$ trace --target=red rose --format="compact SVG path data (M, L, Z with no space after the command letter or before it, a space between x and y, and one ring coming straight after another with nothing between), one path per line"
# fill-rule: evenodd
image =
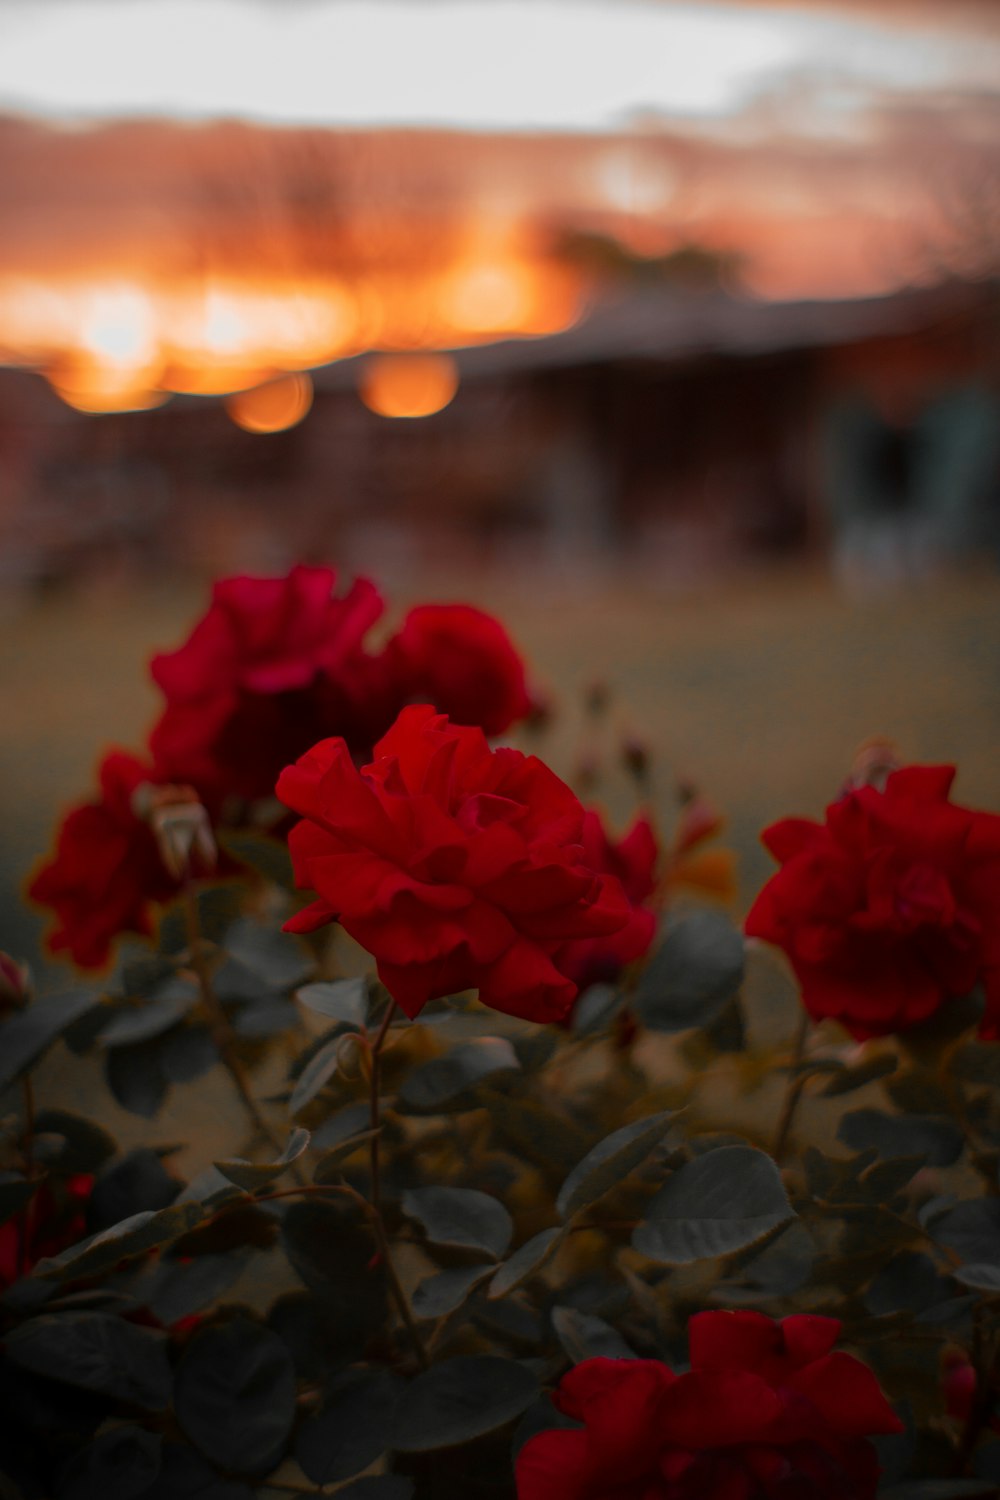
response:
M343 739L326 740L281 774L277 795L303 819L290 834L289 846L299 887L315 889L319 898L285 925L287 930L305 932L334 920L375 956L381 980L411 1019L431 999L476 986L485 1005L538 1022L565 1016L576 995L576 984L559 965L559 954L567 940L603 936L623 928L630 912L617 880L589 865L581 842L584 812L574 793L536 758L510 749L491 751L480 728L455 726L427 705L407 707L376 748L374 763L357 772Z
M700 1313L689 1321L690 1372L679 1375L653 1360L595 1358L584 1361L564 1377L555 1398L558 1409L584 1426L538 1433L521 1449L516 1468L519 1500L775 1500L808 1495L820 1500L874 1500L880 1465L867 1436L903 1430L868 1368L850 1355L831 1351L841 1328L838 1320L809 1315L793 1316L777 1322L757 1312Z
M618 931L603 937L575 940L564 945L558 957L559 967L575 981L581 990L594 983L615 981L626 965L647 953L655 933L657 916L643 905L656 887L655 868L659 852L652 825L647 817L638 817L626 835L616 843L609 838L598 813L592 809L585 812L582 842L587 863L594 869L618 878L631 909L625 925Z
M216 583L210 608L178 651L153 657L150 670L168 703L149 740L159 772L166 779L191 783L209 800L232 794L250 801L271 796L278 771L316 741L336 731L364 754L391 719L393 708L387 666L362 649L363 638L384 609L373 583L358 579L343 598L331 597L336 575L330 568L297 566L283 579L237 577Z
M55 857L39 871L27 888L30 899L54 909L59 924L47 941L52 952L68 951L79 967L100 968L107 960L112 940L126 930L148 936L152 929L150 905L171 900L180 887L166 869L151 830L133 809L133 793L152 773L132 755L116 751L109 753L99 767L100 800L72 809L59 828Z
M982 981L988 1002L979 1034L990 1039L1000 1037L1000 817L956 806L948 800L954 768L913 766L889 775L883 792L870 784L851 791L827 809L825 826L801 819L786 819L765 830L763 841L783 867L761 891L746 920L746 933L780 946L788 955L801 987L803 1003L813 1019L836 1018L858 1040L911 1028Z
M43 1258L54 1256L81 1240L87 1232L86 1207L94 1185L94 1177L89 1174L76 1174L68 1177L53 1177L43 1183L23 1210L0 1226L0 1290L5 1290Z
M496 619L474 607L459 604L419 606L410 611L388 648L405 702L430 702L455 723L480 726L487 735L497 735L532 712L534 704L526 686L524 663L502 625Z

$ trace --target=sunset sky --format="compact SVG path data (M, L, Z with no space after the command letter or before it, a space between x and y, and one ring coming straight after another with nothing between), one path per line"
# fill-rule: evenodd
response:
M771 3L664 0L0 0L0 360L75 367L62 381L109 382L107 400L133 384L196 389L206 362L219 389L366 347L432 347L560 327L578 314L585 289L554 273L544 245L556 229L601 230L646 256L692 240L743 257L745 290L765 297L862 296L933 276L984 206L995 214L1000 153L1000 8L991 0L853 0Z
M723 123L795 83L803 131L854 130L872 104L944 91L994 90L1000 73L1000 37L988 6L872 4L852 7L642 0L249 0L7 0L0 10L0 108L79 120L154 113L187 120L232 116L284 124L447 125L490 130L608 130L620 127L637 111L652 111L676 120Z

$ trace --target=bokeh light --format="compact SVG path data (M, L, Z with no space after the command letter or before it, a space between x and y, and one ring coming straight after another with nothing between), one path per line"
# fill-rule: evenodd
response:
M362 400L374 412L383 416L397 418L417 418L431 415L447 406L454 397L458 387L458 371L454 359L445 354L392 354L372 357L365 364L359 387Z

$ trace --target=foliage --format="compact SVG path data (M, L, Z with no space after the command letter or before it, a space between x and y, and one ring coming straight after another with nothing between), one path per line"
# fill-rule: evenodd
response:
M332 926L297 936L284 824L275 812L209 810L225 854L213 873L156 810L198 807L199 787L134 815L174 871L148 942L121 945L110 974L34 999L18 979L0 1026L0 1078L9 1091L0 1176L0 1264L3 1400L0 1493L49 1500L267 1497L337 1485L345 1500L535 1494L539 1454L580 1452L581 1421L607 1432L580 1396L596 1367L668 1387L691 1453L763 1453L764 1427L747 1447L743 1398L719 1397L735 1436L724 1439L687 1411L696 1375L672 1376L699 1328L783 1329L782 1358L823 1418L863 1500L882 1466L881 1494L918 1499L996 1493L1000 1272L1000 1043L972 1038L983 1007L948 1002L946 1025L849 1043L831 1020L773 1047L776 976L719 905L677 899L680 876L709 893L720 867L694 869L719 820L687 794L671 841L655 842L656 878L627 890L627 863L652 834L600 845L601 855L554 855L580 804L546 780L546 831L521 854L502 836L503 904L524 940L557 957L600 910L642 911L648 949L591 975L554 1023L540 1024L525 1000L492 1008L429 977L412 904L395 928L395 897L371 894L386 952L404 927L422 978L418 1018L408 1020L388 988L399 959L370 974ZM477 835L531 801L497 793L493 765L523 791L517 751L491 752L463 730L434 773L436 809L406 804L407 859L445 848L444 865L424 868L423 902L455 889L456 845L442 834L443 787L463 784L447 756L477 757ZM144 1145L123 1151L107 1128L45 1097L45 1054L63 1045L101 1075L116 1105L149 1123ZM196 1170L185 1182L155 1124L166 1100L205 1089L224 1113L225 1154L193 1148ZM827 1359L866 1366L836 1390L883 1389L897 1415L854 1426L819 1393ZM534 858L572 872L562 902L530 889ZM285 693L229 684L241 722L252 721L263 691L272 723ZM398 820L417 772L396 779L383 753L384 801ZM323 816L345 844L353 835L346 802L331 799ZM772 1402L788 1396L772 1359L754 1353ZM350 909L363 907L373 859L369 843ZM432 622L419 615L407 645L410 664ZM700 1332L691 1351L718 1375ZM697 1494L716 1495L702 1456ZM851 1354L829 1352L835 1322ZM524 679L504 654L507 687ZM663 1488L664 1500L686 1500L693 1490ZM461 889L485 900L480 876Z

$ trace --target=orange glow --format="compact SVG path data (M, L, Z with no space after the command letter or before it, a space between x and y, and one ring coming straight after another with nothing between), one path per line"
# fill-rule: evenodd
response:
M366 363L360 384L360 397L372 411L387 417L410 418L428 416L446 407L454 397L458 386L458 372L454 359L442 354L395 354L377 356Z
M273 433L288 429L302 420L311 408L313 396L312 380L306 373L292 373L245 391L229 395L225 402L226 410L236 425L251 433Z

